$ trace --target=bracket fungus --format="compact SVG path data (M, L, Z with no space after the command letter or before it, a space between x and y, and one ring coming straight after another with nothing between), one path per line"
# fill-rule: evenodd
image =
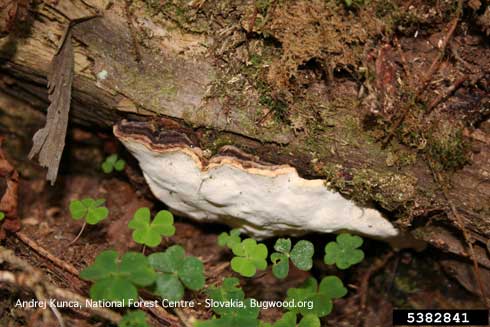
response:
M322 179L309 180L300 177L294 167L287 165L274 165L263 162L231 146L223 146L216 155L207 159L200 148L195 146L189 137L179 129L153 128L150 123L122 121L114 127L114 134L137 159L151 191L175 213L202 221L215 221L239 228L250 234L260 238L281 235L300 235L309 232L323 232L327 233L345 230L374 238L389 239L398 236L398 230L376 210L357 206L354 202L343 197L339 193L329 190Z

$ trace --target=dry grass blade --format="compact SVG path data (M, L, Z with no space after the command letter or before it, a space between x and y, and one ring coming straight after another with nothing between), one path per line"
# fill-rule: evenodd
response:
M65 32L59 49L53 58L48 76L48 95L50 102L47 113L46 125L35 133L33 137L33 146L28 156L30 160L37 154L39 154L39 163L44 167L48 168L47 178L53 185L57 176L65 141L70 106L74 64L73 49L71 38L71 26L68 26Z

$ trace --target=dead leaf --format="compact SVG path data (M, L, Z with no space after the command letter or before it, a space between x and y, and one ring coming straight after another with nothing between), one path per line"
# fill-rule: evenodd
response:
M57 176L65 141L70 106L74 64L74 57L71 36L71 24L66 30L59 49L53 58L48 75L48 96L51 103L47 110L47 117L45 127L37 131L33 137L33 146L28 156L30 160L37 154L39 154L39 163L44 167L48 168L47 178L53 186Z

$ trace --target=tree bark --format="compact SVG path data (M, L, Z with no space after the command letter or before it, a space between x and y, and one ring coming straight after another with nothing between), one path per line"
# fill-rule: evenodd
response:
M270 162L295 166L302 176L327 178L331 187L364 204L372 205L383 211L402 227L417 231L417 236L451 252L462 254L466 251L459 240L462 234L451 213L448 201L454 204L479 249L484 249L490 236L490 122L481 118L475 128L463 128L464 140L468 145L470 161L455 171L442 171L445 187L449 188L447 199L420 150L397 142L385 148L372 135L364 123L369 110L359 103L359 84L349 78L324 76L306 86L300 100L287 100L289 108L295 108L310 96L318 106L330 106L319 117L301 110L302 115L284 120L274 118L273 105L264 105L262 90L257 84L244 82L246 86L237 93L229 92L227 88L243 81L241 74L227 75L231 68L213 50L228 42L234 42L233 49L241 49L245 43L249 48L261 37L250 33L248 15L221 40L216 33L194 32L180 25L178 18L155 15L141 2L134 0L130 8L122 1L110 2L101 0L60 1L56 4L45 3L31 4L29 17L6 37L0 39L1 75L0 91L10 97L14 97L42 111L48 107L46 81L48 68L68 20L101 13L100 17L79 24L73 28L75 52L75 70L70 118L73 122L87 127L108 129L119 119L150 119L164 117L192 130L203 148L213 150L220 145L233 144ZM16 113L4 103L10 99L4 95L0 110L0 127L26 139L31 139L33 126L42 125L44 116L29 112L27 125L13 118L29 110L18 104ZM429 65L438 50L434 49L421 57ZM489 106L488 97L476 103L479 107ZM479 262L490 267L482 251ZM456 234L456 238L447 237L443 243L438 242L447 234ZM401 164L402 158L411 158L409 164ZM308 72L318 75L317 67ZM252 64L244 61L243 70ZM240 36L230 41L230 34ZM482 67L483 73L488 73L487 67ZM432 228L431 223L444 230ZM284 40L281 49L287 49Z

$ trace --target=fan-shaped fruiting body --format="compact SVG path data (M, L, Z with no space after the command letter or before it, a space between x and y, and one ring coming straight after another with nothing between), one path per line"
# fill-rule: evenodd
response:
M258 161L253 157L231 146L222 147L218 154L209 159L204 157L200 148L194 146L188 136L175 129L154 130L149 123L123 121L114 127L114 133L133 155L137 158L146 180L155 196L171 208L175 213L203 221L218 221L243 230L257 237L267 237L281 235L298 235L310 232L334 232L346 230L368 236L380 238L391 238L398 234L397 229L376 210L357 206L354 202L325 187L325 181L320 179L308 180L300 177L295 168L287 165L273 165Z

